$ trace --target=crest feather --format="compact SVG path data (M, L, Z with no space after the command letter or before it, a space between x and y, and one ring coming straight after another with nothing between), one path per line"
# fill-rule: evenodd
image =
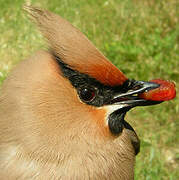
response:
M123 84L123 82L127 80L123 73L119 70L87 39L87 37L71 24L67 21L59 16L46 10L35 7L25 5L24 8L39 27L42 33L48 41L52 50L55 54L57 56L65 63L69 65L73 69L78 70L79 72L87 74L103 83L104 84L114 86Z

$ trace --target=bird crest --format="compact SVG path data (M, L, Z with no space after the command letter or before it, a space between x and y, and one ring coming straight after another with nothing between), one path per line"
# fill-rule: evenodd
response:
M112 86L117 86L123 84L127 79L124 74L109 61L94 45L90 42L86 36L75 27L67 21L61 17L57 15L46 10L43 10L39 8L30 6L24 6L24 8L35 22L44 36L48 41L52 52L58 57L66 64L73 69L78 71L89 75L104 84Z

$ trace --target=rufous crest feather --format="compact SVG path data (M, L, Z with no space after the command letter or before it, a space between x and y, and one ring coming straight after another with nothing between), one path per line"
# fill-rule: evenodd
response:
M43 35L45 36L48 41L53 52L57 56L65 63L69 65L72 68L81 72L81 73L85 73L89 75L98 80L104 84L108 85L115 86L123 84L127 79L124 74L113 65L94 45L89 41L87 37L83 34L76 28L67 21L62 18L61 17L46 10L43 10L39 8L30 6L24 6L24 8L30 15L34 21L35 21Z

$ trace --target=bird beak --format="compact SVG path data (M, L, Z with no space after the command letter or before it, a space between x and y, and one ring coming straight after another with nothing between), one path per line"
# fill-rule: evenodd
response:
M123 88L128 90L125 92L119 92L114 95L110 103L112 105L123 105L130 108L137 106L144 106L158 104L162 102L163 101L147 100L145 99L140 97L141 94L145 92L146 93L154 89L159 88L160 84L159 84L152 82L139 81L133 80L128 80L127 84L127 88L126 89L126 84Z

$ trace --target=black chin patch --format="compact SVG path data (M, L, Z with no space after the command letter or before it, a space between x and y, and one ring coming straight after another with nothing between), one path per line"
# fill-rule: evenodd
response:
M130 124L125 121L124 118L128 110L129 112L130 108L123 108L121 109L120 109L110 114L108 120L108 124L110 131L113 135L117 136L121 134L124 128L129 130L133 132L135 136L130 136L131 143L134 149L135 153L136 156L139 153L140 149L140 140L139 140L137 135L136 133Z
M124 127L123 122L125 114L126 113L116 114L115 112L113 113L109 116L109 118L108 122L109 128L110 130L113 135L120 135L118 134L122 133Z
M130 109L128 108L123 108L121 109L120 109L116 111L115 111L109 115L108 120L108 125L110 130L113 135L120 135L118 134L122 133L124 126L124 119L126 112Z

